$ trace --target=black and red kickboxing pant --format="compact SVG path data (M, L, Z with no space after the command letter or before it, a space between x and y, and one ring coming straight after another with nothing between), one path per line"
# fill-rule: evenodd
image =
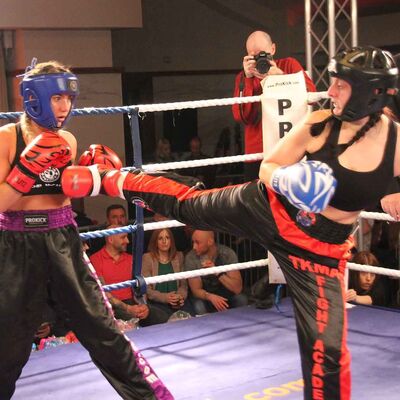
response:
M42 320L44 307L50 293L51 300L68 316L71 328L82 344L89 352L92 360L123 399L162 399L169 400L173 398L146 361L128 339L118 329L108 306L105 302L99 285L89 271L82 257L82 247L70 206L54 210L24 211L0 213L0 400L10 399L15 390L15 384L31 353L33 337Z
M256 181L220 189L200 190L178 182L181 178L173 174L173 179L168 179L166 174L159 176L143 174L136 171L128 174L123 184L124 196L128 201L135 202L139 200L153 210L168 217L176 219L197 229L223 231L241 237L246 237L263 245L275 256L282 269L289 286L294 308L305 388L303 397L308 400L350 400L350 358L346 343L347 324L346 319L344 293L344 272L346 261L350 255L352 240L348 239L352 229L351 225L338 224L318 214L308 214L298 219L299 210L290 205L284 197L279 197L260 182Z

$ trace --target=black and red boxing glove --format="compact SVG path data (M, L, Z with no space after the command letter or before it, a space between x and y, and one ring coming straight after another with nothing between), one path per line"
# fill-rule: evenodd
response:
M62 174L61 183L64 194L69 197L74 198L79 198L89 196L96 196L99 194L105 194L114 197L119 197L123 198L122 187L123 182L127 173L114 169L108 169L103 165L97 165L85 166L71 166L66 168Z
M105 166L110 169L122 169L122 163L117 154L113 150L108 147L104 145L98 144L92 144L87 151L84 152L79 159L78 164L80 166L88 166L96 164L100 164Z
M34 184L38 176L48 168L53 167L60 168L66 165L70 162L72 155L71 149L67 141L58 134L54 132L44 132L36 137L26 147L21 154L18 162L6 178L6 182L16 190L24 194L28 193Z

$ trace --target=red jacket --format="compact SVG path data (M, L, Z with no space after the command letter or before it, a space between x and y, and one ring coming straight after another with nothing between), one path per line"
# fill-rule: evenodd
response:
M245 154L263 153L262 136L261 104L257 102L258 103L236 104L232 106L233 115L235 120L245 124ZM243 70L236 76L235 83L234 97L247 96L256 96L262 94L261 80L255 77L245 78ZM281 69L286 75L303 71L306 83L307 91L312 92L316 92L316 87L297 60L293 58L289 57L275 60L277 67Z

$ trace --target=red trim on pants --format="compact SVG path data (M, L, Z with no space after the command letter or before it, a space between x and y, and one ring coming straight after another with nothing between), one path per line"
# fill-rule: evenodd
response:
M340 398L344 400L351 398L351 369L350 371L351 356L347 344L347 335L348 331L347 312L345 308L344 310L343 333L341 349L340 368L340 380L341 384L340 391ZM344 308L346 305L346 298L345 300L346 291L344 279L340 279L341 287L343 295L343 300ZM340 275L344 276L344 272L347 263L346 260L341 260L339 263L339 270L342 274Z
M290 217L275 193L271 190L267 189L272 212L280 235L286 241L298 247L319 255L330 257L337 259L349 259L351 255L351 250L354 242L352 237L349 237L344 243L338 244L334 244L323 242L315 238L310 237L307 233L303 232Z

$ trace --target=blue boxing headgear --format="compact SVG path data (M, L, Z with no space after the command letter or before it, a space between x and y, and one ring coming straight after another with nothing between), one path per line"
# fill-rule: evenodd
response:
M389 103L391 96L388 91L391 89L396 93L396 88L398 76L398 69L391 53L371 46L355 47L348 50L338 53L331 61L328 67L328 71L330 75L347 81L352 87L352 92L348 101L343 110L342 114L334 117L344 121L354 121L380 111Z
M74 106L76 98L79 93L78 79L75 75L69 72L61 72L59 73L54 73L35 75L25 75L20 84L20 93L23 98L23 104L26 114L35 122L41 126L53 130L61 129L67 122L71 115L72 110ZM51 97L55 95L61 95L66 94L72 97L71 109L67 117L59 128L55 115L51 107Z

